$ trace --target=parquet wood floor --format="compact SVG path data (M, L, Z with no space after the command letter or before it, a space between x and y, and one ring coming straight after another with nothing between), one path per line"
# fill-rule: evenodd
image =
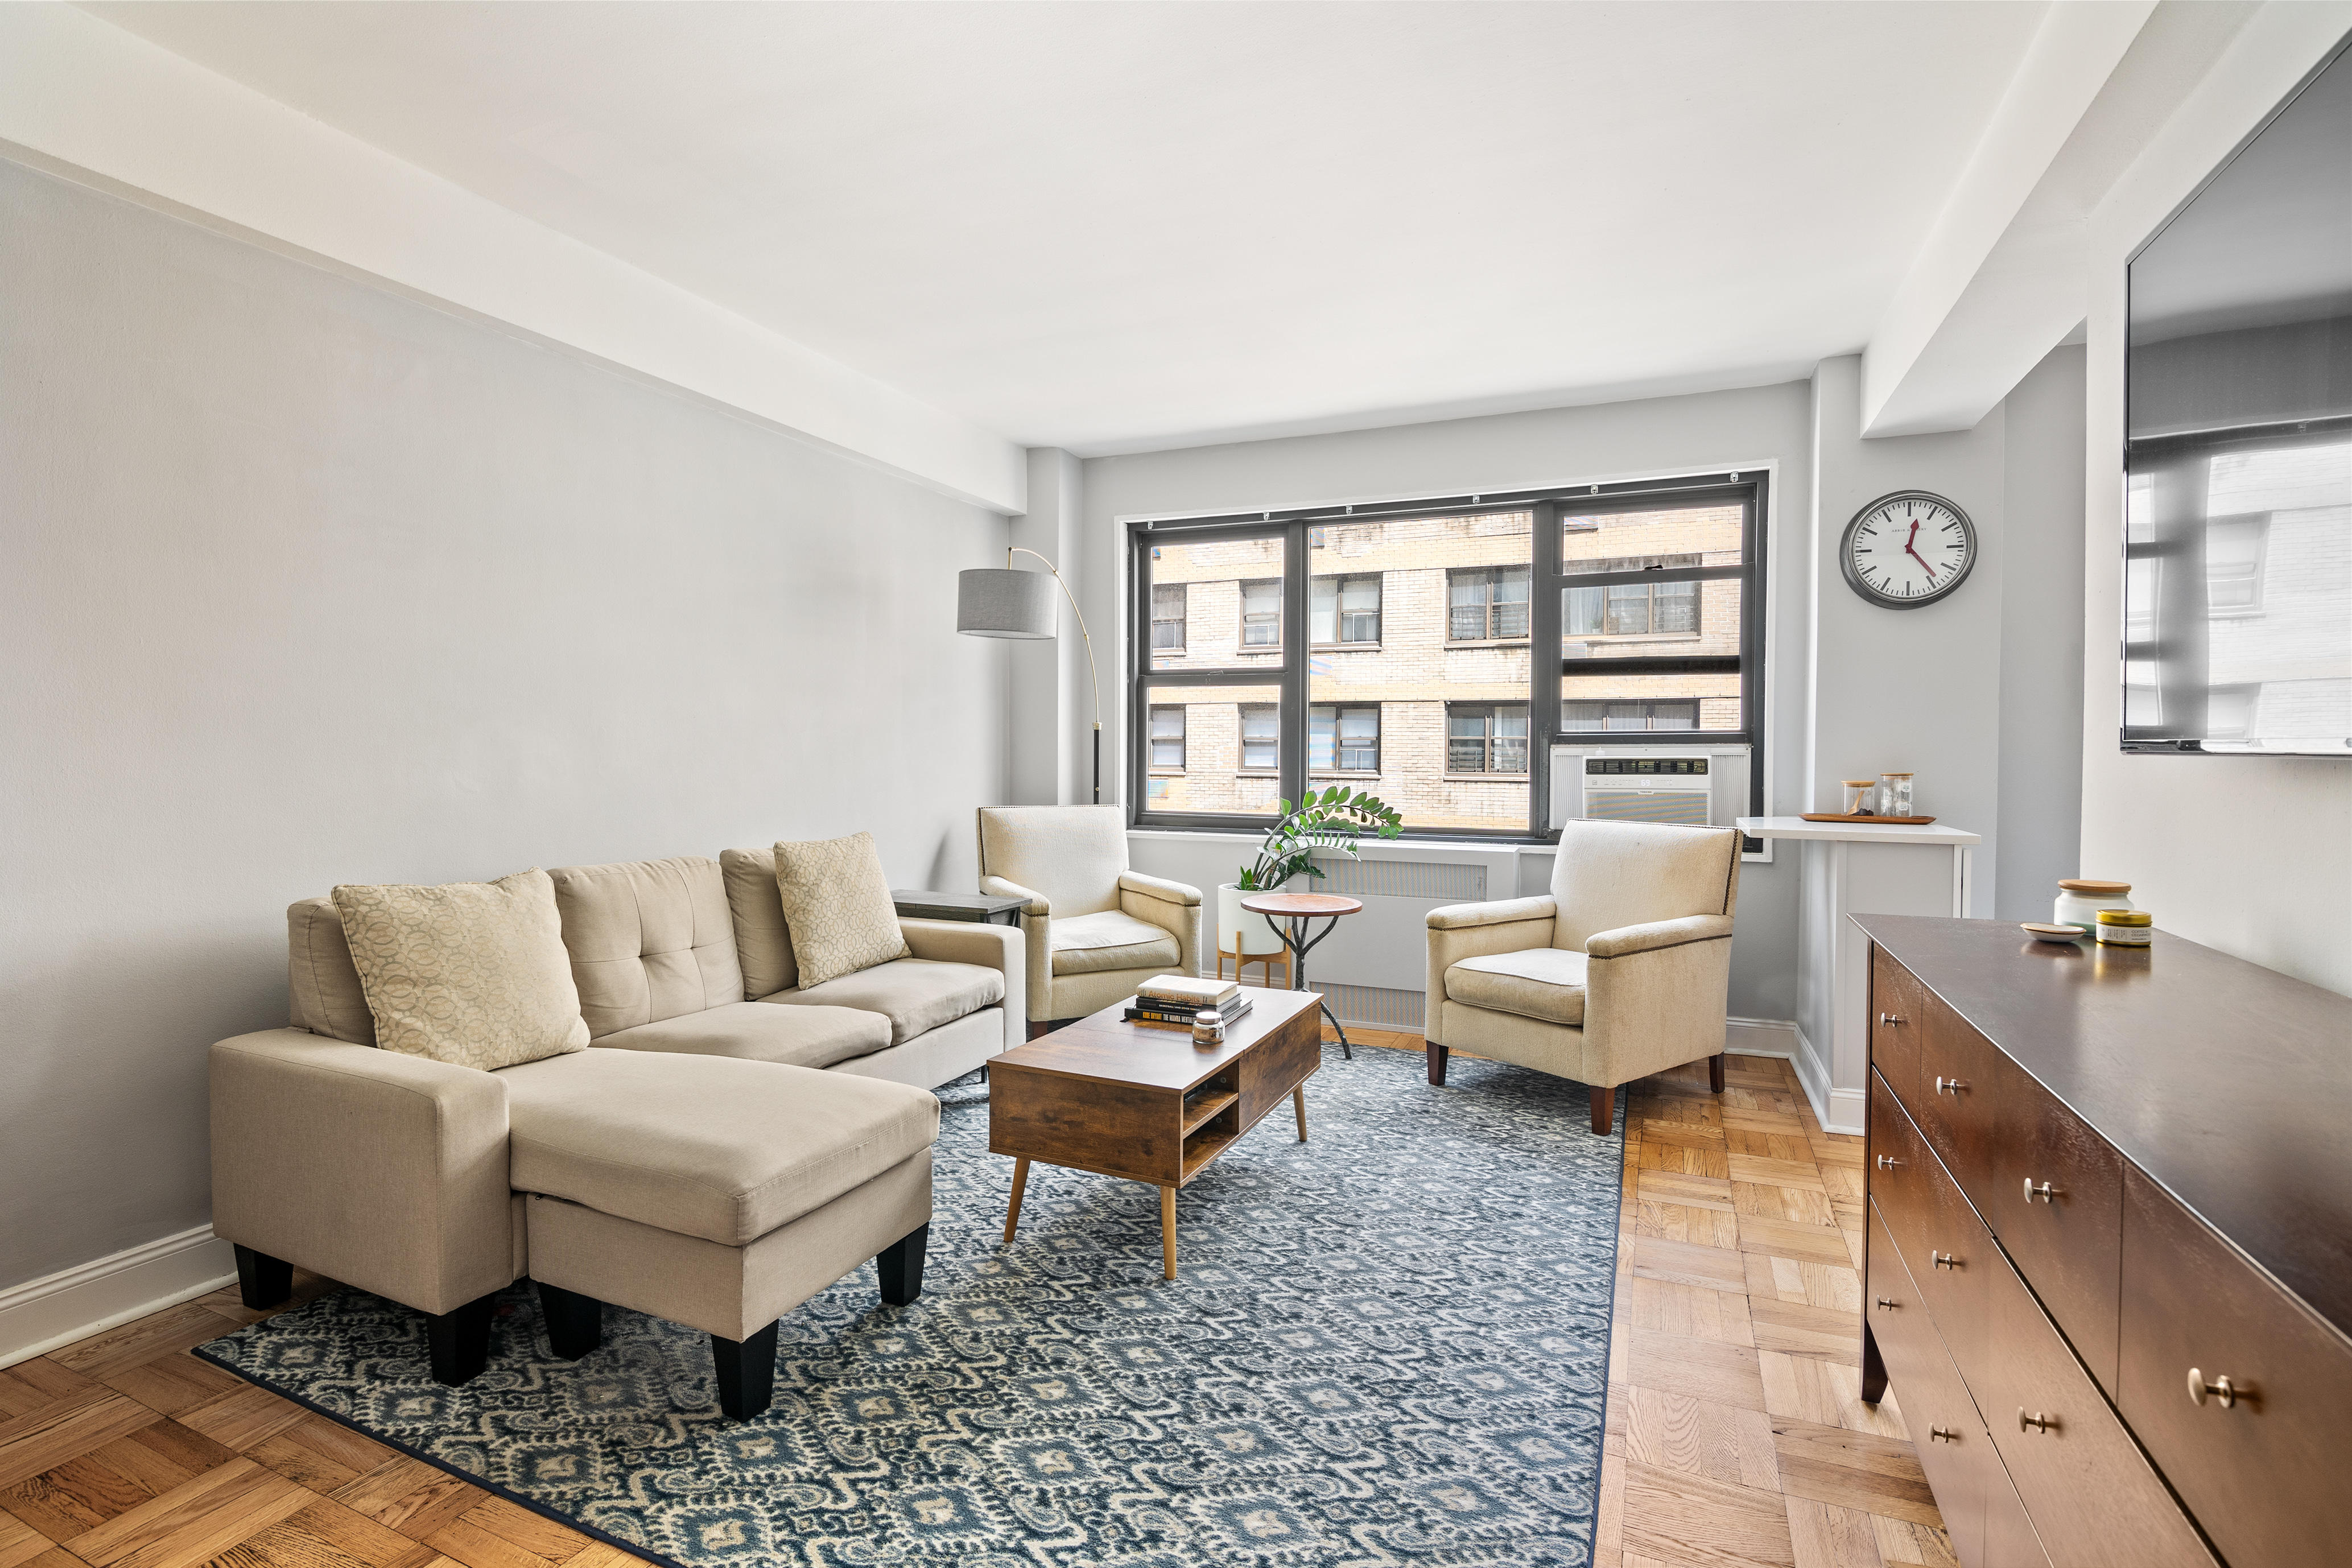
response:
M1723 1097L1707 1092L1704 1064L1633 1085L1627 1135L1596 1568L1957 1568L1892 1398L1874 1410L1858 1400L1861 1140L1822 1134L1784 1062L1733 1057ZM189 1348L253 1319L230 1288L0 1371L0 1568L624 1568L636 1559L413 1459L194 1358ZM1420 1050L1418 1036L1352 1031L1357 1045ZM298 1271L298 1301L331 1287Z

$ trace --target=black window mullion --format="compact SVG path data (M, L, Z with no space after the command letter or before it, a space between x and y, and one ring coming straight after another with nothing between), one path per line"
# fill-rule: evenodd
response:
M1283 615L1286 627L1300 628L1296 638L1286 635L1282 649L1280 744L1278 750L1278 797L1296 802L1303 796L1306 776L1306 740L1307 725L1307 671L1312 640L1310 562L1306 522L1294 521L1284 527Z
M1542 837L1554 829L1549 821L1549 750L1559 720L1560 697L1561 595L1558 583L1561 552L1559 508L1547 501L1534 508L1530 585L1530 684L1528 730L1530 836Z

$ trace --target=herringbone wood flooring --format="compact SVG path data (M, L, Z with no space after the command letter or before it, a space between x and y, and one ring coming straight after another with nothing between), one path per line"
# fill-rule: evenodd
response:
M1822 1134L1784 1063L1734 1057L1726 1094L1707 1093L1703 1065L1633 1085L1629 1114L1597 1568L1889 1568L1953 1563L1893 1400L1873 1410L1857 1400L1862 1141ZM254 1318L228 1289L0 1371L0 1568L618 1568L635 1560L273 1395L189 1355L190 1348ZM1355 1031L1357 1044L1420 1049L1418 1037ZM298 1272L298 1300L330 1287Z

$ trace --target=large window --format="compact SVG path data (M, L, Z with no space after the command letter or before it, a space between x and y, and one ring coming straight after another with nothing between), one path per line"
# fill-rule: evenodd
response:
M1381 579L1380 574L1316 577L1312 585L1311 626L1313 641L1319 646L1378 643L1381 639Z
M1151 628L1133 639L1129 762L1139 825L1211 827L1245 824L1325 781L1360 785L1398 809L1410 834L1538 837L1548 834L1552 742L1656 746L1675 740L1758 743L1762 633L1751 610L1759 601L1762 485L1753 474L1661 482L1133 524L1131 625ZM1751 811L1764 769L1751 763Z

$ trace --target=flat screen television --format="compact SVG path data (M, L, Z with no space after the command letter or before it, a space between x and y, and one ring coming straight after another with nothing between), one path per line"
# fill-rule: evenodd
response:
M2122 748L2127 752L2352 757L2352 51L2339 49L2129 261Z

